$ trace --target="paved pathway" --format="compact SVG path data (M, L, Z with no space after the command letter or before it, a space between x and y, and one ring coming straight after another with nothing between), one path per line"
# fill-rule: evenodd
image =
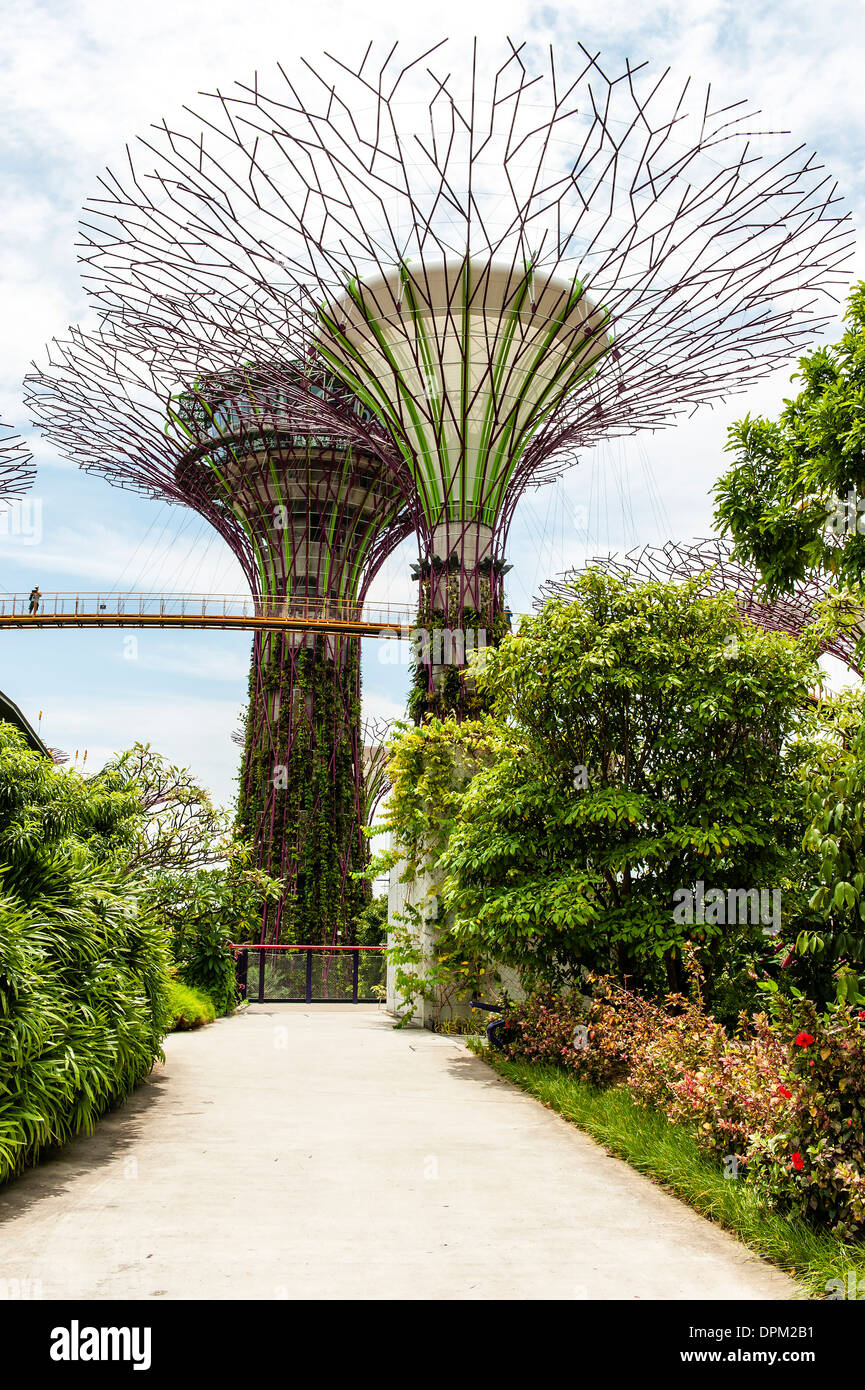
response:
M103 1119L92 1137L78 1140L0 1192L0 1279L39 1282L45 1298L394 1299L787 1299L796 1293L791 1282L528 1096L499 1079L458 1041L417 1030L395 1030L377 1007L261 1006L197 1032L167 1038L167 1060L122 1108Z

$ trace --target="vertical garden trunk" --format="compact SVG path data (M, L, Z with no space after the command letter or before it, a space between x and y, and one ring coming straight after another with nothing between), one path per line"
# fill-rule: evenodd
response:
M469 671L474 655L482 662L486 648L499 645L510 625L504 602L503 577L509 567L493 556L493 528L475 521L468 523L443 523L435 528L428 547L432 557L419 563L414 572L420 587L417 626L416 654L412 665L408 712L419 725L427 715L443 718L453 712L460 720L477 717L486 706Z
M351 943L357 918L370 890L353 878L368 862L368 846L362 833L363 753L360 717L360 656L358 639L331 635L299 636L259 631L254 640L249 706L238 806L239 830L256 844L259 865L284 883L282 898L269 907L261 939L279 943Z
M283 882L279 901L268 906L261 939L273 945L351 943L359 910L370 894L354 877L367 863L364 816L359 639L344 634L345 623L357 619L369 585L387 556L412 529L396 469L368 450L355 449L350 437L319 430L312 405L338 388L324 377L298 377L298 363L268 363L265 370L249 366L207 377L173 403L172 425L191 445L177 469L184 494L208 512L244 564L258 615L275 621L295 619L294 629L258 631L254 640L245 744L238 802L238 830L254 845L259 866ZM352 420L361 404L350 400L346 407Z

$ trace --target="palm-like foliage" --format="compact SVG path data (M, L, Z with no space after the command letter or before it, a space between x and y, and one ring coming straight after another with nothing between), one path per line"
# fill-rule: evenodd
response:
M139 907L135 883L122 873L124 855L133 836L139 804L135 794L122 787L84 781L74 770L60 770L27 747L21 735L9 725L0 724L0 1181L11 1175L47 1145L61 1144L80 1131L89 1131L96 1119L150 1071L168 1024L166 950L163 933Z

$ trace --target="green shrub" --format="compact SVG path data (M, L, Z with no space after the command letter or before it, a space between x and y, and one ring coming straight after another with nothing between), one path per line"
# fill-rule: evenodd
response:
M220 1015L232 1012L238 1001L234 954L230 948L231 942L248 942L258 940L264 903L273 900L281 891L279 883L260 871L248 867L246 850L241 846L239 851L229 851L229 862L221 868L201 868L193 872L163 872L153 875L146 883L144 901L165 930L178 977L186 984L208 994Z
M721 895L743 887L786 893L791 872L799 867L806 823L800 742L814 721L808 694L818 680L814 643L759 629L739 615L733 593L707 593L705 575L683 582L647 582L590 569L575 579L568 599L551 599L497 648L489 651L475 682L493 711L483 728L489 755L444 801L438 786L448 742L413 739L418 776L414 802L431 790L447 808L448 841L437 861L444 878L442 909L453 914L452 938L462 953L516 969L525 983L560 991L577 983L584 968L612 975L653 998L685 989L685 960L694 943L700 944L711 1002L733 1025L740 1008L754 1002L753 972L766 951L766 935L757 921L727 922L678 910L703 881ZM388 828L403 840L415 825L412 797L388 801ZM405 762L404 735L391 764ZM452 733L451 757L460 750Z
M216 1017L216 1010L212 1001L207 995L184 984L178 980L170 980L168 988L168 1006L173 1019L173 1027L175 1031L194 1029L213 1022Z
M64 1143L78 1132L89 1132L97 1118L149 1073L170 1020L167 1008L167 960L163 934L147 913L140 913L135 883L124 878L108 847L122 844L135 804L125 792L90 785L72 770L60 771L43 756L28 749L18 732L0 723L0 1181L9 1178L47 1146Z
M384 893L371 899L363 909L358 918L355 933L355 940L358 945L369 946L385 945L387 936L388 908L388 895Z
M230 949L230 933L219 921L199 920L188 925L186 930L174 938L179 978L190 987L207 995L221 1016L235 1009L238 999L234 954Z

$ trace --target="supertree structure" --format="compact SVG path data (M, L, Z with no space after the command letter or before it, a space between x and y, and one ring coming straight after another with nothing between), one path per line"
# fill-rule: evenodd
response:
M534 605L538 609L551 597L566 598L572 594L572 582L584 569L597 568L623 576L633 576L639 580L667 582L702 577L707 593L731 592L735 594L740 612L754 624L767 630L798 636L818 619L820 605L826 602L833 588L828 576L815 572L789 592L774 599L767 598L759 572L737 561L732 554L732 545L721 538L703 538L685 543L668 542L662 546L647 545L625 553L595 557L586 564L544 584ZM847 630L828 636L822 646L824 652L836 657L856 673L861 675L857 647L857 631Z
M118 483L196 510L223 536L240 562L261 613L344 618L357 608L384 559L412 528L395 474L368 447L321 429L303 410L304 392L333 390L323 369L300 387L294 362L214 367L214 352L195 340L175 341L169 356L152 347L149 360L114 335L107 319L97 334L75 333L51 348L48 365L30 377L30 402L45 430L66 454ZM257 630L254 639L238 807L239 828L257 845L260 866L283 881L284 894L269 914L263 933L273 941L348 941L368 890L354 877L366 864L364 740L360 717L360 639L346 634ZM222 360L242 363L245 344L222 340Z
M0 504L19 499L31 486L36 472L32 462L32 455L20 438L12 433L9 428L0 421Z
M554 60L509 43L501 62L474 48L449 67L440 45L404 62L395 47L378 59L372 45L355 65L330 57L280 73L269 92L256 80L207 97L183 124L159 125L123 178L110 174L87 211L83 257L88 287L104 306L145 322L154 313L167 325L193 301L204 333L225 316L242 315L276 359L287 334L304 362L323 361L370 413L367 421L332 394L316 407L323 428L383 432L391 442L386 462L410 475L419 545L420 623L452 632L484 628L492 642L502 633L504 550L511 517L522 490L602 439L660 426L746 387L794 355L821 324L851 245L852 230L831 181L814 156L760 125L745 103L725 104L639 64L612 75L581 45L564 78ZM419 671L413 711L471 704L447 669L461 663L459 649Z

